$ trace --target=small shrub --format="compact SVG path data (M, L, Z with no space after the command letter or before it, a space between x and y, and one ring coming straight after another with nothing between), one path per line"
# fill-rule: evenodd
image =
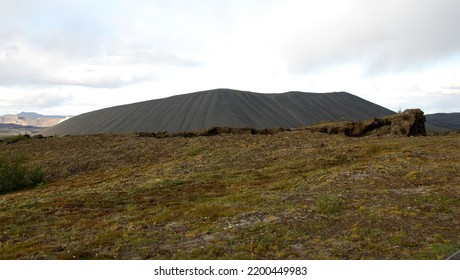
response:
M187 182L186 180L178 179L174 179L170 180L165 180L161 183L164 184L166 186L178 186L186 184Z
M160 139L166 138L171 136L169 134L167 131L163 131L161 132L141 132L137 133L137 136L142 137L150 137Z
M404 231L397 231L390 237L390 241L395 244L397 245L404 246L407 238L408 236L406 232Z
M10 144L17 143L17 142L29 140L31 137L31 136L27 134L21 135L21 134L19 135L5 138L3 141L8 144Z
M186 154L189 156L195 156L197 155L206 149L204 146L198 145L192 145L194 146L190 146L186 151Z
M0 157L0 194L3 194L27 188L31 188L39 185L44 183L45 174L40 167L36 166L37 167L28 168L23 165L26 159L25 157L21 157L11 158Z
M431 256L430 254L429 258L444 259L445 259L451 256L459 249L457 244L453 243L435 243L430 245L430 250Z
M338 195L328 195L327 194L320 196L316 201L316 207L319 212L323 214L332 214L340 212L342 209L343 203L343 199Z

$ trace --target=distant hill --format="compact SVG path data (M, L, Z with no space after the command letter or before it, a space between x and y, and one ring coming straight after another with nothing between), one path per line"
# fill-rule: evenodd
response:
M33 112L22 112L18 114L9 114L0 116L0 124L14 124L22 126L30 126L39 127L43 128L52 126L62 121L67 118L67 116L43 115Z
M6 136L16 135L21 134L27 134L31 135L38 134L44 129L42 127L30 126L24 126L10 123L4 124L5 123L0 123L0 139L1 139Z
M32 112L22 112L16 115L19 117L21 117L27 119L64 119L68 116L56 115L43 115L38 113Z
M32 126L25 126L9 123L8 124L0 123L0 129L39 129L38 127Z
M429 114L425 115L426 119L427 119L427 123L440 127L445 128L450 130L455 129L460 129L460 113L439 113L435 114Z
M193 130L215 126L266 128L278 127L293 128L307 125L324 120L358 120L386 116L395 112L345 92L323 93L289 92L280 94L265 94L227 89L217 89L198 92L103 109L76 116L53 127L43 131L44 135L66 135L133 132L150 131L168 131L173 132Z
M0 135L32 134L37 134L46 127L50 127L68 118L67 116L47 115L43 115L33 112L22 112L18 114L9 114L0 116Z

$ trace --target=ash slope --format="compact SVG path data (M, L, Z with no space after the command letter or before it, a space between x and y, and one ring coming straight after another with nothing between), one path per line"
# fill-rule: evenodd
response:
M72 135L85 134L166 131L173 132L186 131L217 126L263 128L281 127L288 128L300 127L324 120L360 120L393 114L394 112L346 92L321 93L290 92L279 94L265 94L227 89L215 89L137 103L113 107L95 111L76 116L44 131L43 135Z

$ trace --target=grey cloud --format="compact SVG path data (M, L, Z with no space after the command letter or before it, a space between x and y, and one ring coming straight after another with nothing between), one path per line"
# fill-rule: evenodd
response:
M455 112L460 112L460 91L455 92L447 94L441 91L436 92L430 92L426 94L423 98L415 97L407 98L406 103L406 107L414 106L414 104L426 111L425 113Z
M42 83L44 79L44 70L37 66L32 63L26 63L8 55L2 59L0 55L0 85L6 85L6 86L23 84L24 85L28 85L38 83ZM1 50L0 53L1 56Z
M57 85L80 86L95 88L108 88L112 89L122 87L126 85L151 79L155 78L154 74L150 77L140 76L132 76L128 79L124 78L125 73L119 73L111 75L97 75L97 73L92 76L83 78L61 77L49 77L42 81L46 84Z
M153 69L156 66L160 65L172 67L197 67L200 62L175 55L171 53L145 50L140 51L128 49L119 51L115 54L106 56L102 56L93 60L85 60L83 66L80 61L73 59L61 57L59 61L53 54L36 52L22 52L20 47L15 46L12 50L0 47L0 85L72 85L101 88L118 88L133 83L156 79L158 75ZM79 72L72 72L72 66L79 67L87 68ZM64 73L63 69L70 69L68 73ZM108 69L110 69L109 73L104 72Z
M101 73L97 71L84 73L85 75L74 74L70 73L62 75L62 70L66 65L66 63L52 63L53 57L42 57L43 63L36 63L30 54L18 55L0 58L0 86L34 86L57 85L72 85L89 87L110 88L117 88L129 83L135 82L141 79L145 79L145 77L135 77L129 81L123 80L121 77L123 73L115 73L109 74Z
M12 100L11 99L5 100L0 99L0 101L8 105L8 107L12 107L23 108L24 111L30 108L34 110L38 108L51 108L63 105L71 102L73 98L71 94L66 94L59 92L60 93L43 91L36 93L31 93L26 95L21 98Z
M460 92L460 85L451 85L453 86L444 87L444 89L455 91L456 91ZM460 104L460 100L459 98L459 102Z
M9 65L4 63L0 62L0 86L61 86L80 86L96 88L118 88L130 84L156 78L156 76L152 73L149 75L132 75L130 74L128 78L125 78L126 74L120 70L119 73L106 74L95 71L80 77L77 75L56 75L60 70L52 67L45 68L41 68L26 64L20 65Z
M110 25L104 22L103 18L99 13L97 9L101 8L89 1L67 1L45 0L40 1L10 0L3 0L0 4L0 23L2 27L0 34L0 41L15 41L19 40L27 43L37 48L62 55L81 58L94 56L104 51L107 47L106 43L113 35Z
M341 18L314 26L305 26L299 35L293 41L289 42L287 59L290 70L294 72L314 71L320 68L333 66L350 62L359 63L366 72L370 74L388 71L402 71L408 69L416 69L442 59L446 59L460 51L460 38L457 34L457 28L460 24L460 18L457 13L460 9L460 1L452 0L363 1L351 1L349 14Z
M72 84L73 77L66 78L62 77L57 78L63 67L84 61L88 62L103 55L107 48L112 32L108 26L101 19L96 8L91 1L62 1L50 0L36 1L14 0L1 0L0 5L0 24L2 28L0 32L0 85L32 85L55 84ZM120 86L113 81L107 82L107 77L93 78L89 81L80 81L76 85L101 86L106 84L110 87Z
M152 65L169 65L173 66L194 67L201 65L200 61L179 56L173 53L163 51L152 48L145 47L145 48L134 47L132 48L122 48L118 50L113 54L108 57L108 60L111 61L122 64L129 64Z
M26 96L22 101L22 103L27 104L35 104L39 107L44 108L50 108L59 106L64 104L67 103L72 100L72 96L70 95L59 93L60 94L54 93L37 93L39 94L30 95Z
M137 67L144 69L148 66L197 67L200 62L175 54L174 51L165 51L151 45L151 41L146 34L137 34L133 37L129 33L130 29L124 30L119 24L113 22L119 14L110 9L118 9L110 6L105 10L100 1L83 0L79 1L64 1L50 0L36 1L14 0L1 0L0 5L0 58L0 85L76 85L88 87L95 87L114 88L121 87L129 83L134 83L156 78L155 74L148 70L144 73L136 71ZM75 66L79 67L83 64L88 68L100 69L80 76L74 75L65 76L62 70ZM126 74L124 68L128 68L136 72ZM105 68L113 68L107 73L99 70Z

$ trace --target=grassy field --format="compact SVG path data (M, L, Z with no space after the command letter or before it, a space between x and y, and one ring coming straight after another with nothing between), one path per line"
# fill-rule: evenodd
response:
M123 135L70 136L22 141L12 144L0 143L0 155L7 158L21 154L26 155L28 166L41 166L46 175L46 183L37 188L0 195L0 259L444 259L460 248L460 135L413 137L408 138L376 137L355 138L302 131L288 131L270 135L240 135L224 134L216 136L187 138L179 137L161 139Z

